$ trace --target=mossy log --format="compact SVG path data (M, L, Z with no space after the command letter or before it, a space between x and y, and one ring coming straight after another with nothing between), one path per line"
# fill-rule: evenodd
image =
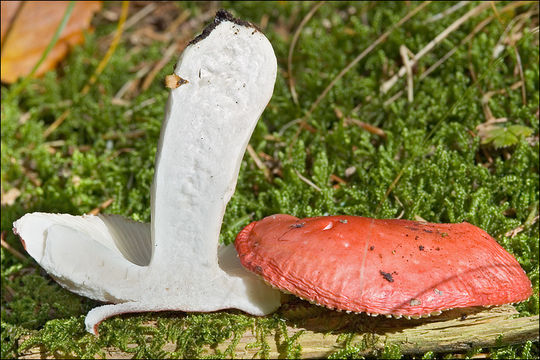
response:
M359 355L367 355L383 350L385 346L398 346L402 354L421 354L431 351L438 353L451 353L462 352L475 348L485 348L522 343L530 340L539 341L539 315L518 318L516 309L511 305L489 308L475 308L450 310L439 316L413 320L378 317L370 317L366 315L347 314L301 304L296 304L281 310L283 316L287 321L287 337L289 338L301 331L295 343L301 346L301 358L323 358L344 348L347 339L349 344L361 349ZM244 358L261 357L260 347L247 346L261 340L249 329L240 339L235 348L235 357ZM278 331L265 336L269 349L265 356L271 358L286 357L286 343L282 334ZM34 347L20 354L21 359L49 358L54 356L40 347ZM107 349L105 358L132 358L133 354L114 349ZM206 355L214 354L216 350L224 351L232 344L228 341L205 349ZM175 351L175 344L170 343L163 346L164 351Z

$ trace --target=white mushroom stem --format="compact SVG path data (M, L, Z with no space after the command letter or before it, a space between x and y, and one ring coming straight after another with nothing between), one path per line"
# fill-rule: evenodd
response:
M114 215L84 216L38 213L27 214L14 223L14 230L22 239L29 254L64 287L78 294L118 305L106 305L93 309L86 318L87 331L97 334L97 324L107 317L126 312L173 310L206 312L229 308L236 308L255 315L268 314L279 307L279 293L242 268L233 247L218 247L218 239L225 208L234 191L243 154L259 117L272 95L277 66L272 46L262 33L250 24L234 19L226 12L220 11L211 25L185 49L175 69L175 75L188 81L171 90L156 157L156 166L151 195L151 225L139 223Z

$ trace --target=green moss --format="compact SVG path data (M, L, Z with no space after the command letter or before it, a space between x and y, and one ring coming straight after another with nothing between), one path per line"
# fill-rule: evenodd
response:
M251 221L276 213L288 213L300 217L330 214L347 214L383 218L400 217L412 219L418 216L433 222L469 222L486 230L517 258L533 283L534 296L517 307L522 316L539 314L539 223L534 221L539 205L538 36L525 31L516 46L523 66L526 100L523 104L520 88L511 88L518 80L515 52L508 47L498 60L491 57L495 45L512 18L535 5L520 7L515 14L501 14L502 25L494 21L423 81L418 76L466 37L490 11L465 23L418 63L414 79L414 101L410 104L404 95L385 106L385 102L406 85L404 77L385 95L378 89L402 64L399 48L402 43L415 53L475 4L435 22L425 21L453 4L434 2L394 32L336 84L306 121L314 132L299 127L299 121L331 80L357 55L408 12L415 3L331 2L322 6L304 28L293 56L293 69L299 105L293 103L287 79L287 54L294 30L313 5L308 2L222 2L237 16L258 23L266 15L269 24L265 31L276 52L279 69L273 97L249 141L255 150L274 157L268 165L275 175L270 183L249 155L244 157L236 192L226 210L220 241L231 244L237 232ZM137 65L158 61L165 46L157 41L136 52L125 36L104 71L87 96L79 94L103 55L100 39L114 30L115 25L98 19L95 33L86 35L85 44L76 48L59 68L32 82L15 98L8 99L13 87L1 85L1 181L3 193L14 187L22 192L13 205L2 206L1 229L6 232L6 242L24 254L24 250L11 231L12 222L27 212L38 211L84 214L110 198L115 200L105 211L144 221L150 221L149 190L152 179L155 153L167 92L160 83L177 59L164 66L148 90L135 95L129 105L117 105L111 101L120 88L135 75ZM44 274L33 260L20 261L2 247L2 358L13 357L36 344L59 356L90 357L114 346L138 358L197 357L226 340L233 343L226 351L215 351L214 357L232 357L234 344L248 328L258 336L253 346L260 356L269 356L264 334L276 334L282 356L299 357L301 333L287 334L279 314L258 319L232 311L207 314L157 313L118 316L102 323L98 339L84 332L84 314L98 303L67 292ZM510 147L498 150L475 135L476 126L486 121L481 99L484 93L504 89L487 102L495 118L507 117L507 126L527 127L533 136L515 136ZM538 358L538 342L488 350L492 357ZM370 338L357 339L347 334L333 357L358 357ZM349 117L384 129L384 139L344 120ZM179 9L189 8L193 18L205 11L204 3L178 3ZM67 110L66 120L45 139L44 131ZM399 351L388 347L380 356L399 357ZM337 187L330 177L333 173L348 182ZM522 224L524 229L514 237L504 235ZM297 174L310 179L318 189L307 184ZM387 191L401 173L400 178L387 197ZM345 115L337 118L335 108Z

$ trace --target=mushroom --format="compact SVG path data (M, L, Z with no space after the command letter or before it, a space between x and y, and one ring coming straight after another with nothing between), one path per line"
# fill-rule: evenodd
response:
M25 215L14 223L14 232L19 235L28 253L62 286L78 294L111 304L95 308L88 313L85 322L88 331L97 335L97 326L103 319L120 313L171 310L205 312L234 307L254 315L263 315L275 311L280 304L280 293L241 267L233 246L218 246L218 239L225 208L234 191L243 155L257 121L271 97L276 77L277 64L273 48L265 36L253 24L233 18L227 11L220 10L212 23L186 47L175 68L177 82L171 88L157 151L155 171L151 193L151 224L142 224L116 215L74 216L66 214L31 213Z
M439 314L446 309L479 306L491 306L524 301L532 294L531 282L514 257L483 230L466 222L455 224L436 224L394 219L376 219L354 216L325 216L301 219L288 215L273 215L247 225L238 235L235 242L242 266L259 275L268 283L273 286L325 307L352 312L364 312L374 316L381 314L387 316L415 318Z

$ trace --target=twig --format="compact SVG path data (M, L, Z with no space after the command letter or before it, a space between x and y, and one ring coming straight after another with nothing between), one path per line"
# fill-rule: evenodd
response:
M191 11L188 9L186 9L170 24L166 30L166 33L171 37L169 38L174 39L176 37L175 35L177 28L187 20L191 14Z
M140 104L129 109L125 112L124 112L123 116L128 117L126 116L131 116L134 112L135 111L150 105L154 103L157 100L154 98L150 98L141 102Z
M39 187L40 187L42 183L39 177L38 178L38 174L29 169L23 164L21 162L21 169L26 177L31 181L34 186Z
M387 106L392 103L397 99L403 94L403 90L401 90L395 94L390 98L386 100L383 104L383 106Z
M422 80L426 77L443 63L457 51L459 47L460 47L469 41L480 31L491 22L494 18L494 16L490 16L482 21L474 28L472 32L465 37L459 44L459 45L454 47L449 51L440 59L430 67L426 71L420 75L419 79Z
M489 91L483 94L481 100L481 104L483 108L486 118L486 122L477 126L477 131L480 127L491 124L489 123L504 122L508 119L504 118L495 119L489 107L489 101L493 95L503 94L501 95L507 94L507 90L504 88L499 90ZM520 80L509 87L512 91L522 86L523 81ZM482 136L481 132L483 131L479 130L479 136L484 137L488 134L484 133ZM491 129L487 129L484 131L488 131Z
M102 203L97 207L91 210L88 214L94 215L98 215L101 211L105 209L113 203L114 199L112 198L110 198Z
M156 2L151 2L153 3L150 3L126 20L124 26L123 30L124 32L133 26L137 24L145 17L150 14L155 10L157 9L157 5ZM109 39L110 38L115 36L115 32L107 35L103 37L103 40L108 41Z
M405 212L405 208L403 204L395 194L394 193L394 198L398 204L402 207L402 211L401 212L396 218L397 219L401 219L403 216Z
M48 128L44 131L43 136L44 140L46 138L61 125L64 121L69 115L70 113L70 109L66 109Z
M330 180L336 182L336 183L333 187L334 189L338 189L342 186L340 185L346 185L347 183L348 182L338 176L334 174L331 174L330 176Z
M305 121L302 119L300 119L300 123L299 121L300 126L298 126L294 135L289 143L289 144L287 147L287 156L290 161L292 158L292 150L296 143L300 135L303 128L302 123Z
M389 105L401 97L402 94L403 96L403 90L399 90L398 92L393 95L392 96L392 97L387 100L383 103L383 106L387 106Z
M488 1L498 21L502 26L503 22L497 9L495 5L494 1Z
M516 61L521 80L521 81L513 85L520 83L523 104L526 104L526 99L525 84L521 62L521 59L515 43L510 35L508 40L509 44L514 50L516 57ZM510 31L519 18L531 14L528 12L512 19L508 25L504 30L496 45L493 53L494 57L499 56L502 51L500 48L504 50L504 46L502 44L505 37ZM482 100L482 106L488 124L494 118L488 103L491 96L497 93L506 93L506 90L502 90L489 92L483 95ZM493 4L493 10L495 15L490 18L496 17L502 26L502 21L499 13ZM474 73L471 68L471 73L474 78ZM480 92L483 90L479 88ZM469 52L469 58L470 56L470 50ZM470 67L472 67L470 62Z
M533 204L532 209L529 214L525 222L519 226L505 233L506 238L507 237L514 238L517 234L523 231L531 226L539 220L538 209L538 201Z
M140 89L145 92L151 85L154 79L162 68L169 62L179 47L180 41L175 41L169 45L164 54L162 58L158 61L145 78ZM183 23L186 21L191 13L189 10L185 10L170 24L166 32L169 36L169 41L171 41L175 38L169 34L175 33L176 29Z
M251 145L252 144L248 144L247 147L247 151L250 156L251 156L255 163L258 168L263 171L263 173L266 179L270 182L272 181L272 176L271 178L270 172L267 166L261 160Z
M288 66L288 71L289 85L291 93L292 98L295 104L298 105L298 97L295 88L294 80L292 72L292 59L295 46L302 31L304 27L314 14L326 1L321 1L315 5L306 15L302 20L297 29L290 44L287 62Z
M302 130L306 130L313 134L317 132L317 130L311 126L302 118L290 122L289 125L291 125L294 123L299 123L299 127L297 129L295 134L292 138L287 148L287 152L289 160L291 159L291 154L292 150L296 143L300 135ZM284 127L283 126L282 131Z
M522 84L521 88L522 102L524 106L527 105L526 96L526 90L525 81L524 77L522 64L520 55L518 50L516 46L514 46L514 49L519 72Z
M322 191L319 187L307 178L300 174L300 173L298 170L294 169L295 172L299 178L307 184L312 187L316 190L320 192Z
M482 151L487 160L487 164L482 164L485 168L489 168L493 163L494 162L493 159L485 147L482 147Z
M151 13L157 8L157 3L153 2L147 5L128 19L125 23L124 27L124 31L130 28L134 25L140 22L143 18Z
M135 149L133 148L128 147L124 148L121 148L117 150L106 158L107 161L111 161L117 157L124 153L129 153L134 151Z
M349 122L353 123L367 131L371 133L379 136L386 139L386 133L381 129L380 128L370 124L368 124L359 120L351 118L346 118L347 122Z
M492 21L495 17L492 15L478 23L471 33L468 34L458 45L454 47L449 51L440 59L419 76L419 81L422 81L424 79L441 65L449 58L462 46L469 41L480 31ZM511 11L517 7L522 6L528 3L527 1L518 1L509 4L500 10L500 13ZM386 106L393 102L403 94L403 90L401 90L383 103L384 106Z
M244 225L248 222L252 221L255 214L254 212L251 213L246 215L240 218L233 223L230 227L232 229L236 229Z
M399 172L395 179L392 182L385 193L383 197L380 201L376 208L375 213L378 213L383 203L388 197L389 195L393 190L403 175L405 171L405 165Z
M330 180L337 182L341 184L347 184L347 181L346 181L338 176L334 174L331 174L330 176Z
M437 21L453 13L469 3L471 1L461 1L456 4L440 13L434 15L426 20L426 23L429 23Z
M15 249L8 243L5 240L5 231L3 231L0 236L1 246L13 255L13 256L22 261L24 261L29 260L25 256Z
M484 70L481 74L479 78L475 80L473 84L466 89L466 90L454 104L450 108L445 114L435 125L425 137L423 141L424 145L438 129L443 122L452 114L457 107L470 93L475 86L479 86L479 83L484 80L485 77L504 60L505 56L501 56L497 58L492 60ZM376 211L378 212L383 203L396 185L406 169L414 158L409 158L387 190L385 194L377 206Z
M342 120L344 117L343 113L339 107L334 107L334 112L336 116L339 120ZM347 126L346 122L345 121L344 126ZM356 109L356 106L354 110L353 108L353 113Z
M516 57L516 61L518 70L522 83L521 92L523 105L526 105L526 89L523 72L523 68L520 55L516 45L515 44L515 39L512 34L506 35L510 32L517 27L520 28L523 24L523 22L518 22L518 21L531 15L531 12L527 12L513 18L504 30L504 31L496 45L493 53L494 57L499 56L498 52L504 50L504 45L502 45L503 39L508 36L508 43L513 49ZM493 5L493 10L498 20L502 24L499 13ZM513 26L517 23L516 27Z
M114 133L102 136L103 140L111 140L118 139L122 137L128 138L138 138L143 136L147 133L143 130L139 129L140 130L135 130L121 135L118 133Z
M413 102L414 95L413 88L414 88L413 81L413 76L411 63L409 57L409 52L414 58L414 56L406 46L402 44L400 47L400 53L403 60L404 66L406 70L407 74L407 91L409 104Z
M8 294L5 299L8 303L12 301L15 298L16 294L15 292L9 285L5 284L4 287L6 290Z
M118 91L114 96L113 98L113 102L120 103L120 102L127 91L135 87L137 82L150 71L152 67L148 64L140 69L141 70L138 70L134 77L126 82Z
M262 15L259 24L260 29L265 30L267 26L269 21L269 17L266 13Z
M314 134L317 132L317 129L310 125L309 125L305 120L300 122L300 128L306 130L311 133Z
M449 51L440 59L419 76L419 81L422 81L424 79L441 65L449 58L463 45L469 41L481 30L491 22L494 18L494 16L490 16L478 24L473 31L469 34L461 41L459 45L454 47ZM401 90L383 103L384 106L391 104L403 94L403 90Z
M303 120L302 118L298 118L289 122L282 126L278 132L278 136L281 137L282 137L285 131L289 128L293 126L298 123L302 122Z
M312 105L305 117L309 117L322 100L326 97L327 94L343 76L368 54L377 46L384 41L393 31L411 18L427 6L431 1L426 1L412 10L399 21L383 34L369 46L350 63L335 77L319 96Z
M178 49L178 42L173 42L167 49L164 54L160 61L155 65L145 78L141 87L142 91L144 91L148 89L152 83L152 82L162 68L167 64Z
M506 237L514 238L516 235L523 231L528 224L523 224L511 230L506 233L505 234ZM539 220L539 216L537 215L536 215L529 226L535 223Z
M414 65L425 55L441 42L451 33L456 30L464 23L470 18L475 16L479 14L490 6L490 4L486 2L487 3L482 3L476 7L472 9L464 15L455 21L431 41L414 56L411 61L411 65L415 66ZM401 77L406 74L406 69L403 65L398 72L390 79L383 83L380 89L382 93L386 93L397 81Z
M106 66L117 46L122 35L125 22L127 17L129 6L129 1L122 1L122 5L121 14L118 23L116 32L114 37L105 55L98 65L96 69L86 85L82 88L81 94L83 95L87 94L91 87L95 82L99 76Z
M59 147L65 145L65 140L53 140L55 141L44 142L44 145L51 147Z
M503 32L499 38L494 48L493 54L492 57L494 58L498 57L505 47L503 44L504 40L508 37L508 33L513 29L515 24L517 23L521 16L522 17L528 15L528 13L524 13L511 19L512 20L508 23ZM490 17L494 19L494 16Z

